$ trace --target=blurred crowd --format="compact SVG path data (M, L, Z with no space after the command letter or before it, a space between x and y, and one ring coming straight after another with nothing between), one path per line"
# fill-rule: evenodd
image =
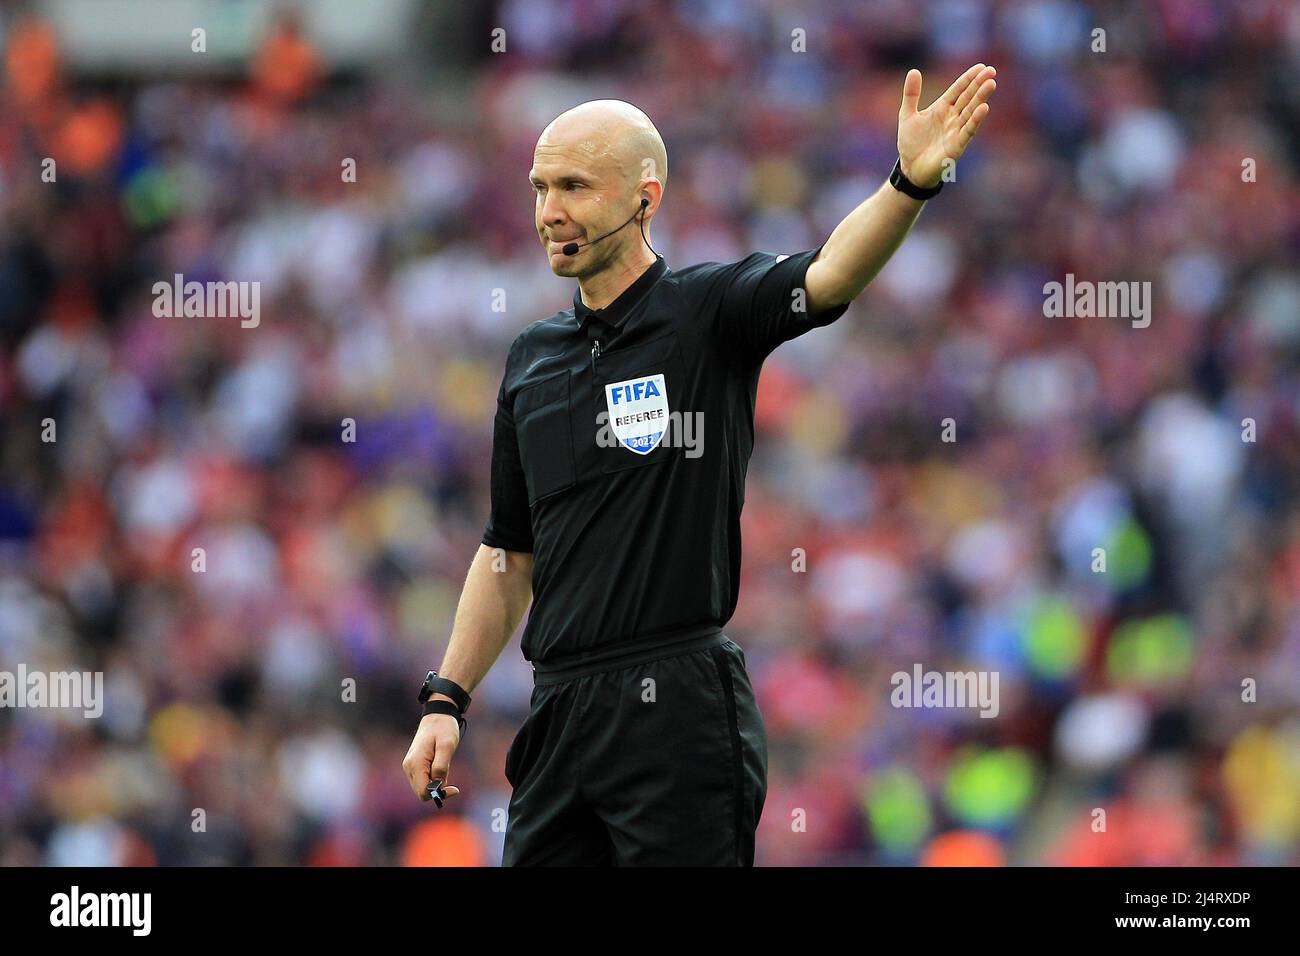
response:
M0 25L0 669L102 670L105 713L0 709L0 864L498 864L508 797L503 757L527 708L532 675L514 640L477 692L451 778L463 791L440 812L414 798L400 766L419 717L415 695L424 672L440 663L462 582L487 517L492 412L509 342L527 324L569 306L574 283L552 276L536 237L527 173L538 133L557 113L588 98L625 98L650 114L668 145L671 173L653 241L672 267L813 248L889 174L904 72L922 68L927 103L974 61L998 67L998 91L979 138L897 255L838 322L780 347L764 365L745 511L740 607L726 630L745 650L770 735L770 784L757 844L759 865L1211 865L1300 864L1300 6L1281 0L821 2L796 8L762 0L514 0L481 6L477 23L505 29L506 51L484 49L451 75L337 76L294 21L279 20L240 78L100 81L71 72L49 23L10 13ZM1000 713L891 707L892 673L997 670ZM1153 321L1045 317L1043 286L1081 280L1151 282ZM154 282L260 281L262 320L155 316Z

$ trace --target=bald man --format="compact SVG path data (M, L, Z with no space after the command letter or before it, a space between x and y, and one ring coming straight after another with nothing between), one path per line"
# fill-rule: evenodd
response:
M754 406L762 361L781 343L836 320L900 245L926 200L936 195L988 112L996 71L976 63L927 109L919 109L922 74L910 70L904 82L897 141L899 158L887 182L849 214L818 249L671 269L653 249L649 227L665 196L669 160L660 134L642 110L616 99L586 102L560 115L540 134L530 171L537 233L553 273L577 280L572 307L525 327L509 349L494 418L490 516L467 578L442 666L428 674L419 696L425 712L403 765L415 794L442 804L460 791L446 782L473 691L528 611L521 649L535 671L530 711L506 755L505 775L512 788L503 859L504 865L753 865L756 831L767 791L767 738L741 647L722 631L737 606L740 575L740 521L745 475L754 440Z

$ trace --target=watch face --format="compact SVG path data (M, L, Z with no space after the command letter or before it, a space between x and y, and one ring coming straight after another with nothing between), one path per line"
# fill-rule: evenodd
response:
M421 688L418 699L421 703L425 702L432 692L431 685L432 679L436 676L436 672L430 671L427 675Z

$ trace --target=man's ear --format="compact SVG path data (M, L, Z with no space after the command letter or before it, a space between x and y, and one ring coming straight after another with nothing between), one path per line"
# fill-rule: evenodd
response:
M648 200L645 210L649 212L651 208L655 206L656 202L656 197L662 198L662 184L659 180L652 178L642 180L640 198Z

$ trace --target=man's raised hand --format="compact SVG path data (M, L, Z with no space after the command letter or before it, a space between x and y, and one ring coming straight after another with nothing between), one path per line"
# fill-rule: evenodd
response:
M996 70L979 62L963 73L940 98L923 110L918 109L922 86L922 73L916 69L909 70L905 79L899 117L897 144L903 175L918 186L929 188L941 182L946 160L956 160L962 155L990 109L987 101L996 88Z

